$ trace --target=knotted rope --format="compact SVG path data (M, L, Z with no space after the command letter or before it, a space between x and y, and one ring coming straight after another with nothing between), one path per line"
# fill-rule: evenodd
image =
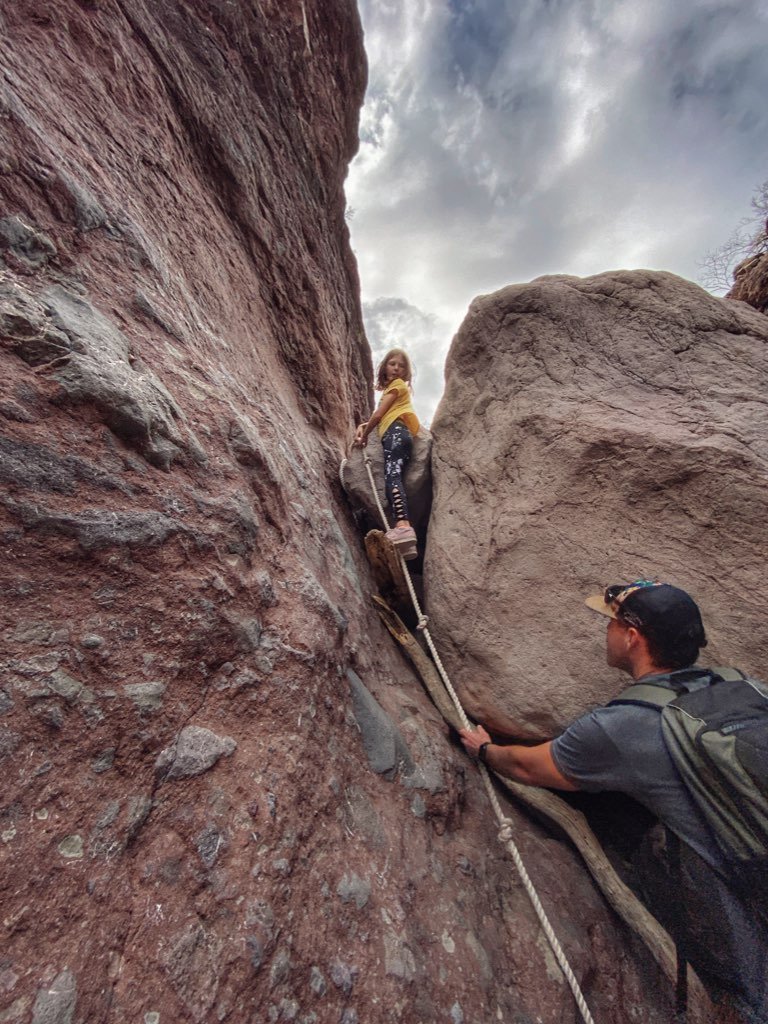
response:
M504 844L516 867L520 878L555 957L571 990L585 1024L594 1024L594 1021L573 971L549 921L514 840L514 823L504 814L486 766L478 760L477 764L490 802L496 815L499 826L498 839ZM468 729L472 728L437 651L428 628L428 617L424 615L417 597L406 561L397 553L417 618L417 629L422 632L443 683L455 707L463 726ZM371 467L371 459L368 451L363 449L363 457L372 491L385 531L390 528L381 503Z

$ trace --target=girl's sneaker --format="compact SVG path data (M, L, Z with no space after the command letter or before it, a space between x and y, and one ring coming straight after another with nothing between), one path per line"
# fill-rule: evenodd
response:
M386 533L386 537L393 545L398 553L406 560L410 560L415 559L418 555L415 530L412 527L402 528L395 527Z

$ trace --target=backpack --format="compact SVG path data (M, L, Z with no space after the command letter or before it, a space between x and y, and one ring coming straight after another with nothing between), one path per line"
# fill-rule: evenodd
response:
M632 704L656 708L661 714L663 736L670 755L691 796L707 821L723 854L730 860L735 859L750 877L760 877L768 862L768 686L731 668L689 668L653 677L631 685L610 704Z

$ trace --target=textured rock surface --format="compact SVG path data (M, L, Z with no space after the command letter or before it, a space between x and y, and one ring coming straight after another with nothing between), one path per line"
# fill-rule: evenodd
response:
M586 709L615 693L620 677L604 668L604 622L582 605L583 597L608 583L648 576L686 587L700 600L709 629L708 659L764 674L768 658L768 628L761 591L765 546L764 511L768 493L768 320L744 305L717 299L669 273L615 272L586 279L554 277L504 289L474 302L448 356L446 392L433 425L435 495L426 566L429 618L454 677L477 717L517 734L550 735Z
M761 252L746 259L735 268L734 275L734 284L728 293L727 298L746 302L763 313L768 313L768 252Z
M575 1022L573 1001L544 946L527 899L501 854L480 786L371 610L367 566L338 482L338 465L354 423L370 408L371 363L363 337L341 191L365 80L360 28L352 0L211 3L18 0L2 7L3 61L0 131L0 345L0 520L2 604L0 679L0 753L4 775L0 824L0 1018L5 1022L301 1022L458 1021ZM669 994L648 958L619 927L569 848L511 808L519 844L598 1020L660 1022L669 1019ZM374 771L368 756L388 747L411 758L406 770ZM352 668L365 691L361 733L347 675Z

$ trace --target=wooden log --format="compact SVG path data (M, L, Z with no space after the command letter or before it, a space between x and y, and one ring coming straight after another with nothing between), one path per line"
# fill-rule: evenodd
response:
M375 529L368 532L365 537L365 548L377 586L385 601L385 606L393 606L405 612L410 606L410 597L399 557L382 530Z

